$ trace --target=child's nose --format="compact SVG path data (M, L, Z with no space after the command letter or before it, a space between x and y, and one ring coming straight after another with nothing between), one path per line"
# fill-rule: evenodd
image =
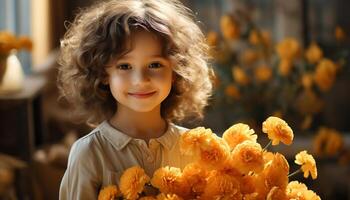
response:
M133 78L135 84L139 84L141 83L148 82L150 79L148 72L145 70L136 70Z

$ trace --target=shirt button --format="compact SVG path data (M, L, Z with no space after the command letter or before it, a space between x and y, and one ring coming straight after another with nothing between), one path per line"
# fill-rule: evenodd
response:
M151 163L151 162L155 161L154 160L152 156L148 156L146 159L146 161Z

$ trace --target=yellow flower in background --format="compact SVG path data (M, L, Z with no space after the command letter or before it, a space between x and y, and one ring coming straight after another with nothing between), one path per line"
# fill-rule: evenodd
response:
M244 174L248 174L251 171L258 173L262 171L264 167L263 151L259 143L258 143L248 140L245 141L239 144L234 148L232 153L231 156L233 164L240 172Z
M295 101L295 105L298 111L303 114L305 115L309 115L319 113L322 109L324 105L324 103L317 95L314 91L310 89L305 89L307 90L303 90L298 96Z
M199 156L199 151L201 146L205 141L210 140L210 138L214 136L214 135L210 129L206 129L203 127L197 127L197 128L189 130L180 136L180 145L181 153L185 155L191 155L189 156L195 155Z
M268 137L271 141L272 139L272 145L278 145L280 141L281 142L287 145L289 145L292 143L294 135L292 130L287 123L283 120L277 117L269 117L268 119L263 122L263 132L268 134Z
M343 28L339 26L337 26L334 33L335 37L338 42L341 42L345 40L346 38L346 34Z
M260 32L261 36L259 38L258 32L256 30L252 30L251 32L250 30L249 38L249 42L253 45L265 44L263 45L268 46L269 46L271 42L271 37L269 32L267 31L262 31Z
M182 200L184 199L175 194L164 194L162 193L158 195L156 199L157 200Z
M112 200L117 199L120 194L120 193L117 186L115 185L105 186L102 190L101 189L98 196L98 200Z
M254 75L255 75L255 79L260 82L266 82L270 80L272 76L272 71L271 67L270 67L266 65L260 65L259 67L255 68Z
M246 67L244 66L249 66L253 64L258 60L260 56L258 52L256 50L250 49L246 49L248 50L244 50L239 56L239 59L243 66Z
M240 29L238 23L234 18L234 17L229 15L225 15L221 17L220 22L220 27L224 38L228 40L234 40L238 38L239 38L240 34Z
M246 73L242 68L238 66L234 66L232 69L232 75L234 80L239 84L245 86L243 85L247 85L250 81Z
M316 44L318 43L313 42L308 48L305 53L305 56L308 62L312 64L315 64L323 58L323 52L321 48Z
M289 75L291 70L293 66L293 62L290 60L286 59L282 59L279 64L278 69L279 74L283 76L287 76Z
M311 88L313 84L313 74L310 73L306 73L302 75L302 77L301 82L305 90L306 89L311 89Z
M235 99L239 99L241 95L239 90L237 86L233 84L228 85L225 89L225 93L226 95Z
M32 41L29 37L25 36L22 36L18 37L18 44L20 48L23 48L29 51L31 51L33 47L33 45Z
M202 196L201 195L201 199L208 200L216 199L229 200L243 199L240 191L240 186L238 180L235 178L226 174L221 173L217 171L213 170L209 176L207 181L207 185Z
M219 38L217 33L215 31L211 31L207 33L207 42L209 46L216 46L218 43Z
M314 76L314 79L317 86L324 92L329 90L333 85L336 77L337 67L334 62L328 59L322 59L317 66L316 69Z
M249 140L255 142L257 141L257 136L252 128L251 130L250 128L247 124L239 123L237 124L235 124L228 129L224 132L222 137L224 141L228 144L231 150L233 149L239 144L247 140Z
M313 149L317 156L333 156L340 152L343 148L344 144L344 141L342 136L339 132L334 129L327 128L325 127L321 127L317 133L313 141Z
M142 168L138 166L133 166L135 167L128 168L122 175L120 179L120 190L123 195L126 199L137 199L139 195L143 190L144 186L150 179L145 173L143 169Z
M304 173L304 178L306 178L311 174L312 179L316 179L317 177L317 172L316 163L312 155L308 154L307 151L300 151L295 157L296 160L295 161L296 164L301 165L301 169Z
M282 60L287 60L292 61L300 55L301 49L299 42L296 39L292 38L287 38L277 44L276 49L277 52L279 56Z
M275 187L275 186L284 190L287 187L288 183L289 166L288 162L282 154L276 153L277 154L272 154L272 159L265 164L265 167L263 171L263 175L265 179L265 185L269 188ZM266 155L264 155L265 159L266 161Z
M12 49L19 49L23 48L30 51L31 50L33 45L31 40L29 37L23 36L17 37L11 33L6 31L0 31L0 54L9 54Z
M277 187L273 187L269 192L267 196L266 200L285 200L287 199L287 195L286 194L285 189L282 189Z
M293 181L288 184L286 192L287 194L288 199L296 199L315 200L321 200L319 196L315 193L313 191L309 190L308 189L306 185L297 181Z
M154 172L153 177L151 180L151 183L154 187L159 189L161 193L172 194L179 194L188 195L190 189L184 180L182 176L181 170L178 168L166 166L166 167L159 168L159 169Z

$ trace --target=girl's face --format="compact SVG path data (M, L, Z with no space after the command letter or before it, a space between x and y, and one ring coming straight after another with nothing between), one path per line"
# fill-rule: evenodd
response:
M149 112L160 106L161 102L169 95L172 83L172 65L170 60L162 56L162 45L157 37L152 33L145 31L138 31L131 35L131 38L133 46L129 52L121 57L110 62L106 70L108 76L107 80L113 97L116 99L118 108L127 108L139 112Z

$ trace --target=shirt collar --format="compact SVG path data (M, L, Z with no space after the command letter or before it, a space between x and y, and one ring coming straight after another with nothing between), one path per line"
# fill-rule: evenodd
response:
M127 146L129 142L133 140L138 140L134 138L133 138L118 130L109 124L108 121L104 121L100 126L101 133L104 135L117 150L120 150ZM176 125L169 123L168 126L167 130L162 136L158 138L153 138L157 141L164 147L168 150L172 149L176 142L178 137Z

